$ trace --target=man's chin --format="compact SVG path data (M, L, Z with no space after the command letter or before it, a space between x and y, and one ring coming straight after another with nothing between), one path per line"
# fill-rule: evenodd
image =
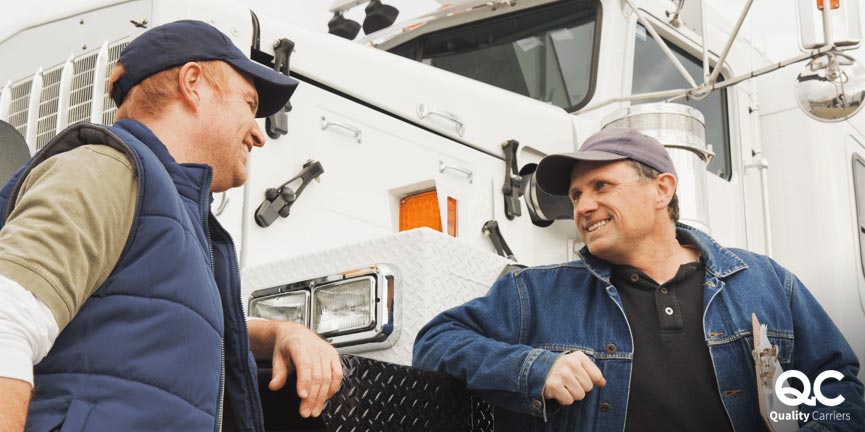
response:
M239 177L235 179L234 185L231 187L238 187L243 186L246 182L248 177L245 171Z
M248 172L244 169L236 173L236 174L232 180L232 184L228 188L234 188L242 186L246 183L248 177L247 173Z
M604 241L597 239L598 240L586 241L586 246L591 254L596 257L602 259L607 260L610 254L610 247Z
M244 176L232 178L230 182L219 183L213 182L211 184L211 193L217 193L226 192L227 190L241 186L245 183L246 179L246 174L242 175Z

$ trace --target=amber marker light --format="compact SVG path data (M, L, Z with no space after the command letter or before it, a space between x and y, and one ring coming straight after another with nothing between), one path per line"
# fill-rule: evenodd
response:
M840 5L840 0L817 0L817 4L818 10L822 11L823 9L824 1L830 1L830 6L832 10L839 9Z
M437 194L434 190L404 197L400 200L399 221L399 232L421 227L428 227L436 230L442 232L442 225Z
M447 202L447 233L455 238L457 235L457 202L453 197L448 197Z

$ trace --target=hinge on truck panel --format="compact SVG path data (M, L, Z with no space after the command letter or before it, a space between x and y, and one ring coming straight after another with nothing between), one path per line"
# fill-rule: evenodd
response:
M517 165L517 151L519 144L517 140L509 140L502 144L505 155L505 167L506 173L502 191L504 195L505 216L510 220L517 216L521 216L521 205L519 199L522 194L522 177L519 175Z
M291 206L295 203L297 199L312 180L318 181L319 176L324 172L320 162L316 161L309 161L304 164L302 169L299 174L287 181L277 188L268 188L265 193L265 199L260 205L255 213L255 220L258 225L262 227L269 227L279 216L284 218L289 215ZM296 191L287 185L299 179L302 182Z
M483 225L482 232L485 236L489 237L492 242L497 254L516 262L517 261L513 253L504 239L501 232L497 221L493 219L488 221Z
M274 70L289 77L289 60L294 47L294 43L288 39L282 38L275 42L273 46L274 52ZM266 119L266 129L268 136L272 139L276 139L280 136L287 134L287 114L292 108L289 100L284 108Z

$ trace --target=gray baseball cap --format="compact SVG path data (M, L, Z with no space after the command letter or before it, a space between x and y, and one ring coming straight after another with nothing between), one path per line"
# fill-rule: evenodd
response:
M535 178L540 188L551 195L566 196L570 187L570 176L575 165L581 161L616 161L630 159L640 162L662 173L669 173L676 175L674 164L665 148L654 138L643 134L636 129L628 128L612 128L602 130L590 136L582 145L579 151L571 153L549 155L541 160L537 167Z

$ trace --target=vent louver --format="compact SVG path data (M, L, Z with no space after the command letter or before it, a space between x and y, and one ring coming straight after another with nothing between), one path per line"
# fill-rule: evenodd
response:
M45 69L42 74L43 81L37 112L28 112L33 85L33 76L14 82L10 87L11 96L8 122L14 126L23 136L27 136L28 121L32 115L37 115L35 142L35 150L39 150L55 136L57 131L58 108L60 104L61 93L61 84L64 62ZM98 51L93 51L74 58L71 88L68 97L68 125L90 120L92 103L94 95L94 71L97 67ZM116 107L107 92L107 84L110 72L116 63L123 48L128 45L128 41L108 45L108 61L104 76L98 78L96 84L100 93L95 97L103 97L101 123L106 124L113 123ZM29 143L32 149L33 143Z
M11 93L12 97L10 111L9 123L13 125L23 137L26 132L26 128L28 117L28 109L29 97L32 85L32 78L22 82L18 83L11 88Z

